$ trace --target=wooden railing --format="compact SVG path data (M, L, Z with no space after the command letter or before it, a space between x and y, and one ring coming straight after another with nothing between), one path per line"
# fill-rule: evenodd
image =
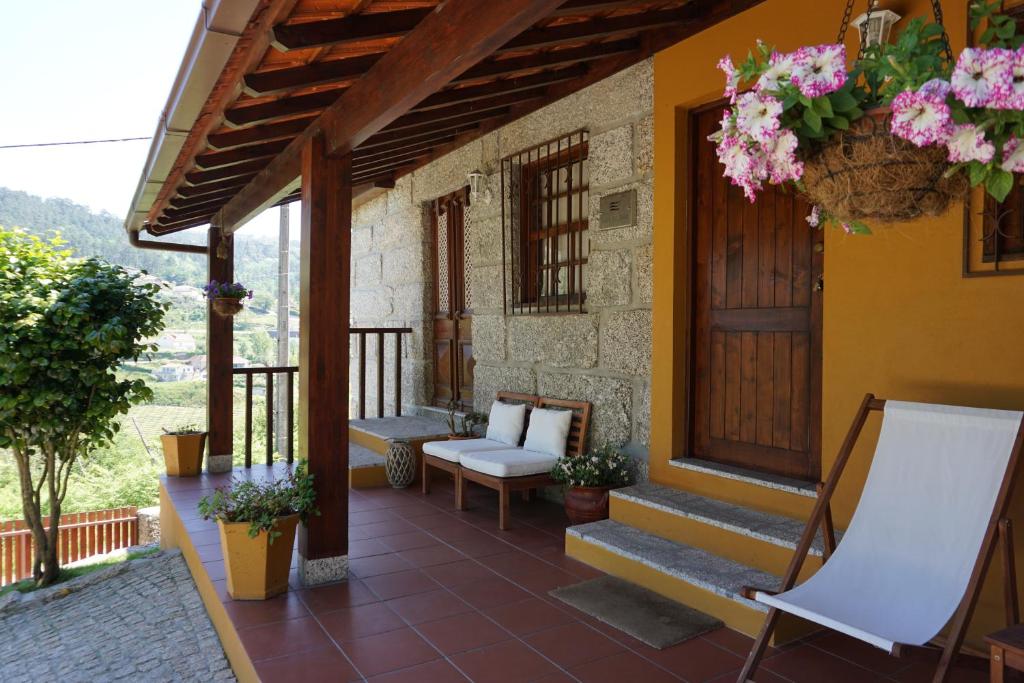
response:
M61 516L58 534L58 557L61 565L138 544L138 517L136 507L123 507L114 509L76 513L68 513ZM23 520L0 522L0 587L31 577L34 552L34 546L31 532ZM50 518L46 517L43 524L48 528Z
M294 459L294 404L295 376L300 369L296 366L234 368L232 374L245 376L245 439L244 443L245 467L252 466L254 376L263 376L264 380L266 412L265 456L267 465L273 465L274 456L274 406L275 376L284 375L284 389L286 393L285 432L287 444L286 451L287 462L292 463ZM384 348L386 335L394 335L395 347L393 374L395 390L395 416L401 416L402 337L406 334L411 334L412 328L350 328L350 334L355 335L358 352L358 419L365 419L367 394L366 379L367 357L367 336L376 336L377 361L377 416L382 417L385 412L385 367Z

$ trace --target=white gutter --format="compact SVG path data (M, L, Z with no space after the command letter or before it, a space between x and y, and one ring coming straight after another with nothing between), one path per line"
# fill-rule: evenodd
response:
M139 231L181 151L184 143L260 0L205 0L164 109L160 116L147 158L125 222L126 231Z

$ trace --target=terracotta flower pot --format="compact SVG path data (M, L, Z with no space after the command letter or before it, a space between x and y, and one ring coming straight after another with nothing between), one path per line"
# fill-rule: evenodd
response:
M296 514L278 518L275 529L282 533L270 544L268 532L262 530L254 539L248 535L250 522L226 522L218 520L223 555L225 563L228 593L235 600L263 600L287 591L289 574L296 529L300 517Z
M228 317L238 314L244 309L240 299L225 297L217 297L212 300L212 305L215 312L221 316Z
M609 515L609 492L611 487L574 487L567 488L564 501L565 509L568 517L573 524L582 524L607 519Z
M170 476L197 476L201 470L207 432L201 433L179 434L168 434L160 435L167 473Z

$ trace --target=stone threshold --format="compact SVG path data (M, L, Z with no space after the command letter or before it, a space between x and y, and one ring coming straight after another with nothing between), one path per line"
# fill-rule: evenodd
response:
M793 478L758 471L692 457L670 459L669 464L680 469L707 474L775 490L782 491L809 498L817 498L816 484Z

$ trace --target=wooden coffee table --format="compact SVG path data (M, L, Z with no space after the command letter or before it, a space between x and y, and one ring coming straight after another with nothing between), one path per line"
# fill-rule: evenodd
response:
M991 648L990 671L990 683L1003 683L1005 670L1007 666L1014 670L1024 671L1024 625L1019 624L988 635L985 639Z

